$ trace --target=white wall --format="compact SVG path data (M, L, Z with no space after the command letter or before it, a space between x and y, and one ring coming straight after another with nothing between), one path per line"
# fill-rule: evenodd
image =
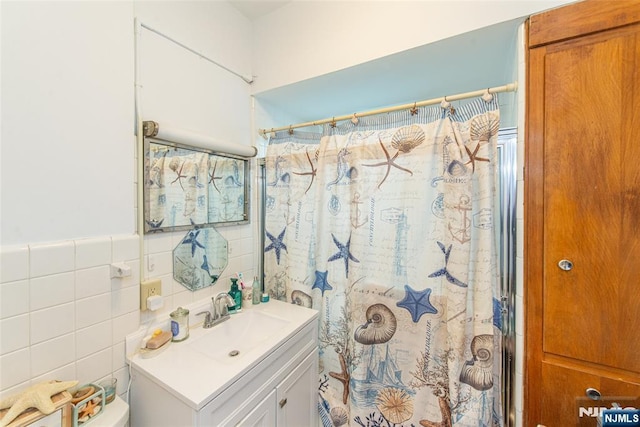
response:
M220 229L229 242L230 260L220 285L193 293L172 280L171 250L180 242L183 233L168 233L143 239L143 264L140 260L140 238L136 233L136 163L134 125L134 17L229 68L250 76L251 23L226 2L125 2L5 2L1 6L2 41L1 241L0 252L0 399L17 392L30 384L49 379L77 379L82 383L113 376L118 378L118 393L124 393L128 380L123 339L143 323L160 318L180 305L208 297L219 288L227 289L228 276L240 270L250 277L254 268L253 224ZM145 118L186 128L218 138L249 144L251 137L251 101L248 84L158 35L143 30L141 46L140 107ZM148 277L161 277L165 304L160 313L139 312L139 281ZM125 262L133 269L131 278L110 279L109 263ZM152 257L154 268L149 270L148 257Z
M134 195L133 74L132 6L131 2L8 2L2 1L2 25L1 140L0 243L7 245L93 236L133 233L135 225L133 210Z
M571 0L532 0L528 1L498 0L424 0L420 1L293 1L271 13L260 18L255 22L253 38L253 72L256 77L254 93L260 92L350 67L361 63L501 22L524 16L565 3Z

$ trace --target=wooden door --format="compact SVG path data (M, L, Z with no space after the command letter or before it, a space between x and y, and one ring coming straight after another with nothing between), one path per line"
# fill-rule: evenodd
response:
M525 235L526 321L525 422L532 427L541 424L549 427L596 426L597 408L610 406L614 400L624 406L640 407L640 1L585 1L533 17L530 24L529 72L525 179L526 191L525 209L526 225ZM588 398L587 389L597 390L603 398L597 402Z

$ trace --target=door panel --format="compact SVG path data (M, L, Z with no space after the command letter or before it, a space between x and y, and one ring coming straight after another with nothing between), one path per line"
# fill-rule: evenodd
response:
M640 385L605 376L598 375L597 373L587 372L582 368L576 369L557 365L553 362L543 362L542 368L543 380L542 388L543 394L541 419L540 423L547 426L570 427L574 426L585 427L597 427L597 417L601 408L610 408L614 402L623 407L640 407ZM585 392L590 388L597 390L602 395L601 400L594 400L589 398Z
M529 52L525 173L525 260L526 356L525 426L545 425L549 427L596 426L595 415L615 402L625 406L640 407L640 195L640 0L624 0L626 14L610 12L619 9L612 1L585 0L541 14L530 22L540 30L545 26L559 28L570 16L570 22L597 21L600 29L609 29L582 35L574 34L571 39L536 40ZM589 399L585 393L588 388L597 389L602 397L599 401ZM559 268L560 260L571 260L572 269ZM554 28L548 28L536 33L558 34Z
M629 348L624 336L614 330L617 325L621 300L619 257L623 232L621 218L624 183L622 172L624 167L621 155L621 116L619 106L624 89L621 57L634 37L601 35L561 46L546 54L545 75L545 176L544 180L545 200L544 252L545 256L544 315L544 351L564 356L619 367L618 345ZM564 271L556 264L563 259L571 260L574 266L571 271ZM590 336L599 338L585 347L584 338Z

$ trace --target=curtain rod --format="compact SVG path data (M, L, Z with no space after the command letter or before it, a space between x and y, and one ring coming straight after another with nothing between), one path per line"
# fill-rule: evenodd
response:
M248 84L253 84L253 79L242 75L235 71L214 60L194 49L186 45L164 33L144 23L140 22L140 26L158 35L190 52L211 63L234 75L238 77Z
M320 120L279 127L268 129L259 129L258 133L267 139L267 133L271 133L283 130L290 130L297 128L320 125L328 123L334 123L340 121L349 120L384 113L416 108L446 102L481 96L488 93L490 94L504 92L512 92L517 90L517 82L513 82L502 86L493 87L475 91L435 98L418 102L401 105L347 115L333 117Z

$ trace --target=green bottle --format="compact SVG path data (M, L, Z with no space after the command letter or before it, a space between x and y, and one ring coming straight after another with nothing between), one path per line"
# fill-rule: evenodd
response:
M262 289L260 283L255 275L254 280L252 286L252 304L259 304L261 299L262 291Z
M229 308L229 313L231 314L241 312L242 308L242 293L238 286L237 278L231 278L231 286L229 294L235 302L235 306L233 308Z

